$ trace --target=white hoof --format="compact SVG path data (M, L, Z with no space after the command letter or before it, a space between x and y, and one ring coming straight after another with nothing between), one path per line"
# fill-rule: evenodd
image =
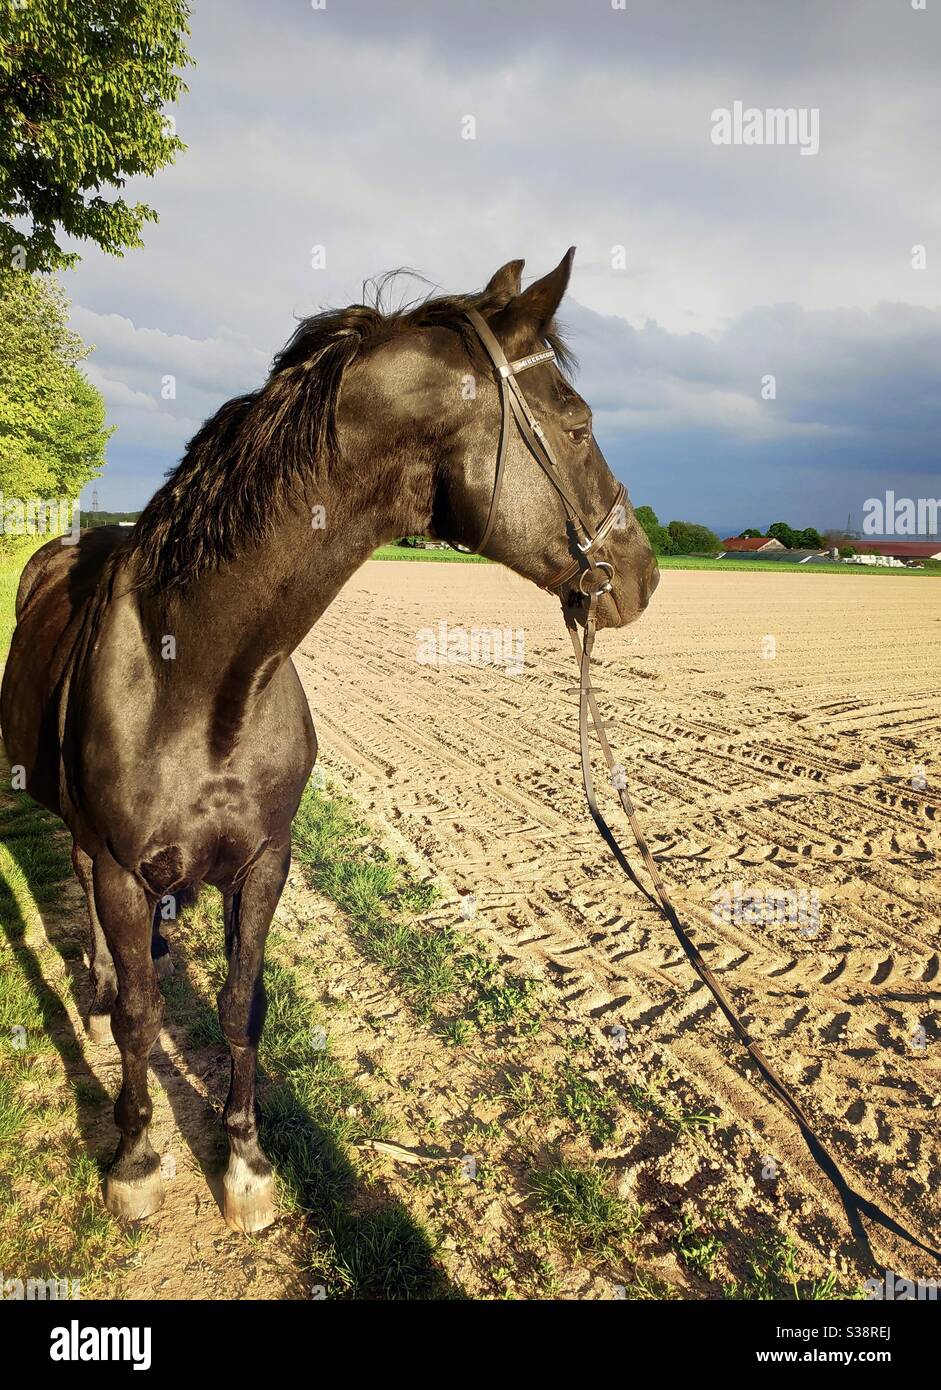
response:
M114 1042L110 1014L98 1013L90 1013L87 1022L87 1033L91 1043L100 1044Z
M233 1229L244 1234L254 1234L270 1226L278 1218L273 1174L255 1174L244 1159L232 1157L223 1180L223 1213L226 1223Z
M126 1181L114 1178L109 1174L105 1181L105 1202L108 1209L115 1216L127 1221L137 1221L150 1216L162 1206L165 1194L160 1169L140 1181Z
M171 957L168 952L154 959L154 966L156 974L158 980L165 980L171 977L175 974L175 968Z

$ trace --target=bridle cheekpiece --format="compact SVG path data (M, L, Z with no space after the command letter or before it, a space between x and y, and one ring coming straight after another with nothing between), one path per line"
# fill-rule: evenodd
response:
M625 508L626 494L623 484L619 484L615 500L601 523L594 529L586 522L578 505L559 473L558 463L547 436L532 411L516 378L522 371L557 360L555 351L548 349L510 361L480 312L471 308L465 313L494 367L501 403L501 423L493 491L486 523L479 541L469 553L480 553L490 539L497 515L503 480L511 417L516 424L528 448L562 500L573 534L573 545L576 553L570 561L542 584L545 589L555 593L578 574L578 590L590 600L612 588L613 567L605 561L595 561L593 552L602 545ZM584 583L596 571L600 572L603 581L597 589L587 590Z

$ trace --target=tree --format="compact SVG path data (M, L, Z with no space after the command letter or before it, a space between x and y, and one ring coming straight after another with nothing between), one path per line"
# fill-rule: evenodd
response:
M680 521L671 521L667 529L673 542L675 552L681 554L716 554L721 547L720 539L708 528L698 524Z
M675 548L673 540L667 528L663 527L652 508L648 506L635 507L635 517L646 535L655 554L661 555L674 553Z
M797 540L797 534L791 526L783 522L777 522L769 526L766 534L770 537L778 540L781 544L787 548L794 548Z
M54 441L57 456L56 495L73 499L77 497L86 483L99 474L105 462L104 451L105 442L112 432L112 428L105 429L105 402L99 391L92 385L80 370L73 366L68 369L66 408L57 419Z
M822 549L825 544L819 532L813 527L797 530L791 527L788 523L777 522L768 527L767 535L776 539L787 548L808 549Z
M55 282L20 272L9 275L0 288L0 490L6 499L75 499L83 486L103 467L105 442L110 432L103 428L105 408L101 396L79 370L79 364L91 351L67 325L68 307L63 291Z
M750 528L740 533L739 538L763 538L763 533L754 528Z
M121 256L125 248L140 246L142 226L158 215L147 205L102 197L100 189L122 189L128 176L154 174L184 148L163 109L185 89L178 71L190 61L184 44L189 8L185 0L5 0L0 17L0 275L13 270L46 271L73 265L80 257L59 245L60 234L90 240L109 253Z

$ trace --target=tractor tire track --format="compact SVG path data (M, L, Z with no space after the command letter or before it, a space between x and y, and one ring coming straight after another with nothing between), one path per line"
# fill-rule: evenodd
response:
M932 770L941 756L941 713L925 672L941 668L941 633L930 579L666 572L651 611L631 630L601 634L595 650L600 703L655 855L693 936L856 1185L932 1245L938 1227L941 980L939 976L939 798ZM583 804L577 749L575 675L556 603L498 567L370 562L350 582L296 655L322 745L363 810L383 820L417 857L479 905L475 926L504 960L547 980L563 1009L600 1032L621 1023L642 1053L656 1054L766 1145L788 1155L789 1174L838 1232L843 1224L835 1194L810 1161L793 1125L744 1070L739 1050L657 910L626 881L595 834ZM419 661L419 633L458 629L522 629L526 650L523 672L514 676L495 666ZM714 902L740 885L743 894L815 893L820 929L806 940L793 920L722 920ZM599 775L602 799L632 862L639 857L615 815L615 795ZM911 1265L911 1253L875 1231L874 1246ZM761 659L765 635L776 637L776 659Z

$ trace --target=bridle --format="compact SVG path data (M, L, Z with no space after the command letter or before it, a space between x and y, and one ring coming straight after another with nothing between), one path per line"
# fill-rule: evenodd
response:
M494 483L487 520L481 538L469 553L480 553L488 543L497 517L503 482L511 419L515 422L531 453L559 495L566 512L570 538L578 553L541 586L554 593L579 574L579 591L586 597L590 597L584 583L597 570L602 576L602 581L595 592L595 597L610 590L613 568L608 562L596 560L594 554L625 512L626 492L623 484L619 484L615 499L603 520L594 530L586 521L578 504L563 480L550 442L531 409L517 380L519 374L538 365L556 361L556 353L549 348L510 362L482 315L474 308L465 312L495 370L501 405L501 422Z
M792 1114L814 1159L836 1188L853 1234L868 1259L874 1260L860 1212L941 1260L941 1252L931 1249L851 1188L799 1104L743 1024L725 992L680 921L642 829L627 789L625 769L615 762L589 671L596 632L595 613L598 597L612 589L613 566L594 557L625 509L626 491L621 483L611 508L595 530L590 527L560 475L554 452L517 382L518 375L534 366L556 361L554 350L546 349L510 362L482 315L473 308L465 313L494 367L501 401L501 423L494 485L486 525L479 541L469 553L480 553L489 541L496 520L502 488L511 417L515 420L526 445L562 500L576 556L541 586L555 593L578 574L578 589L585 602L578 611L563 601L563 614L579 667L579 736L582 776L586 799L593 821L616 861L633 883L651 900L598 806L591 766L589 719L593 726L616 790L664 914L693 968L709 990L725 1018L758 1067L773 1092ZM585 586L597 570L603 578L597 588ZM576 611L585 635L579 635Z

